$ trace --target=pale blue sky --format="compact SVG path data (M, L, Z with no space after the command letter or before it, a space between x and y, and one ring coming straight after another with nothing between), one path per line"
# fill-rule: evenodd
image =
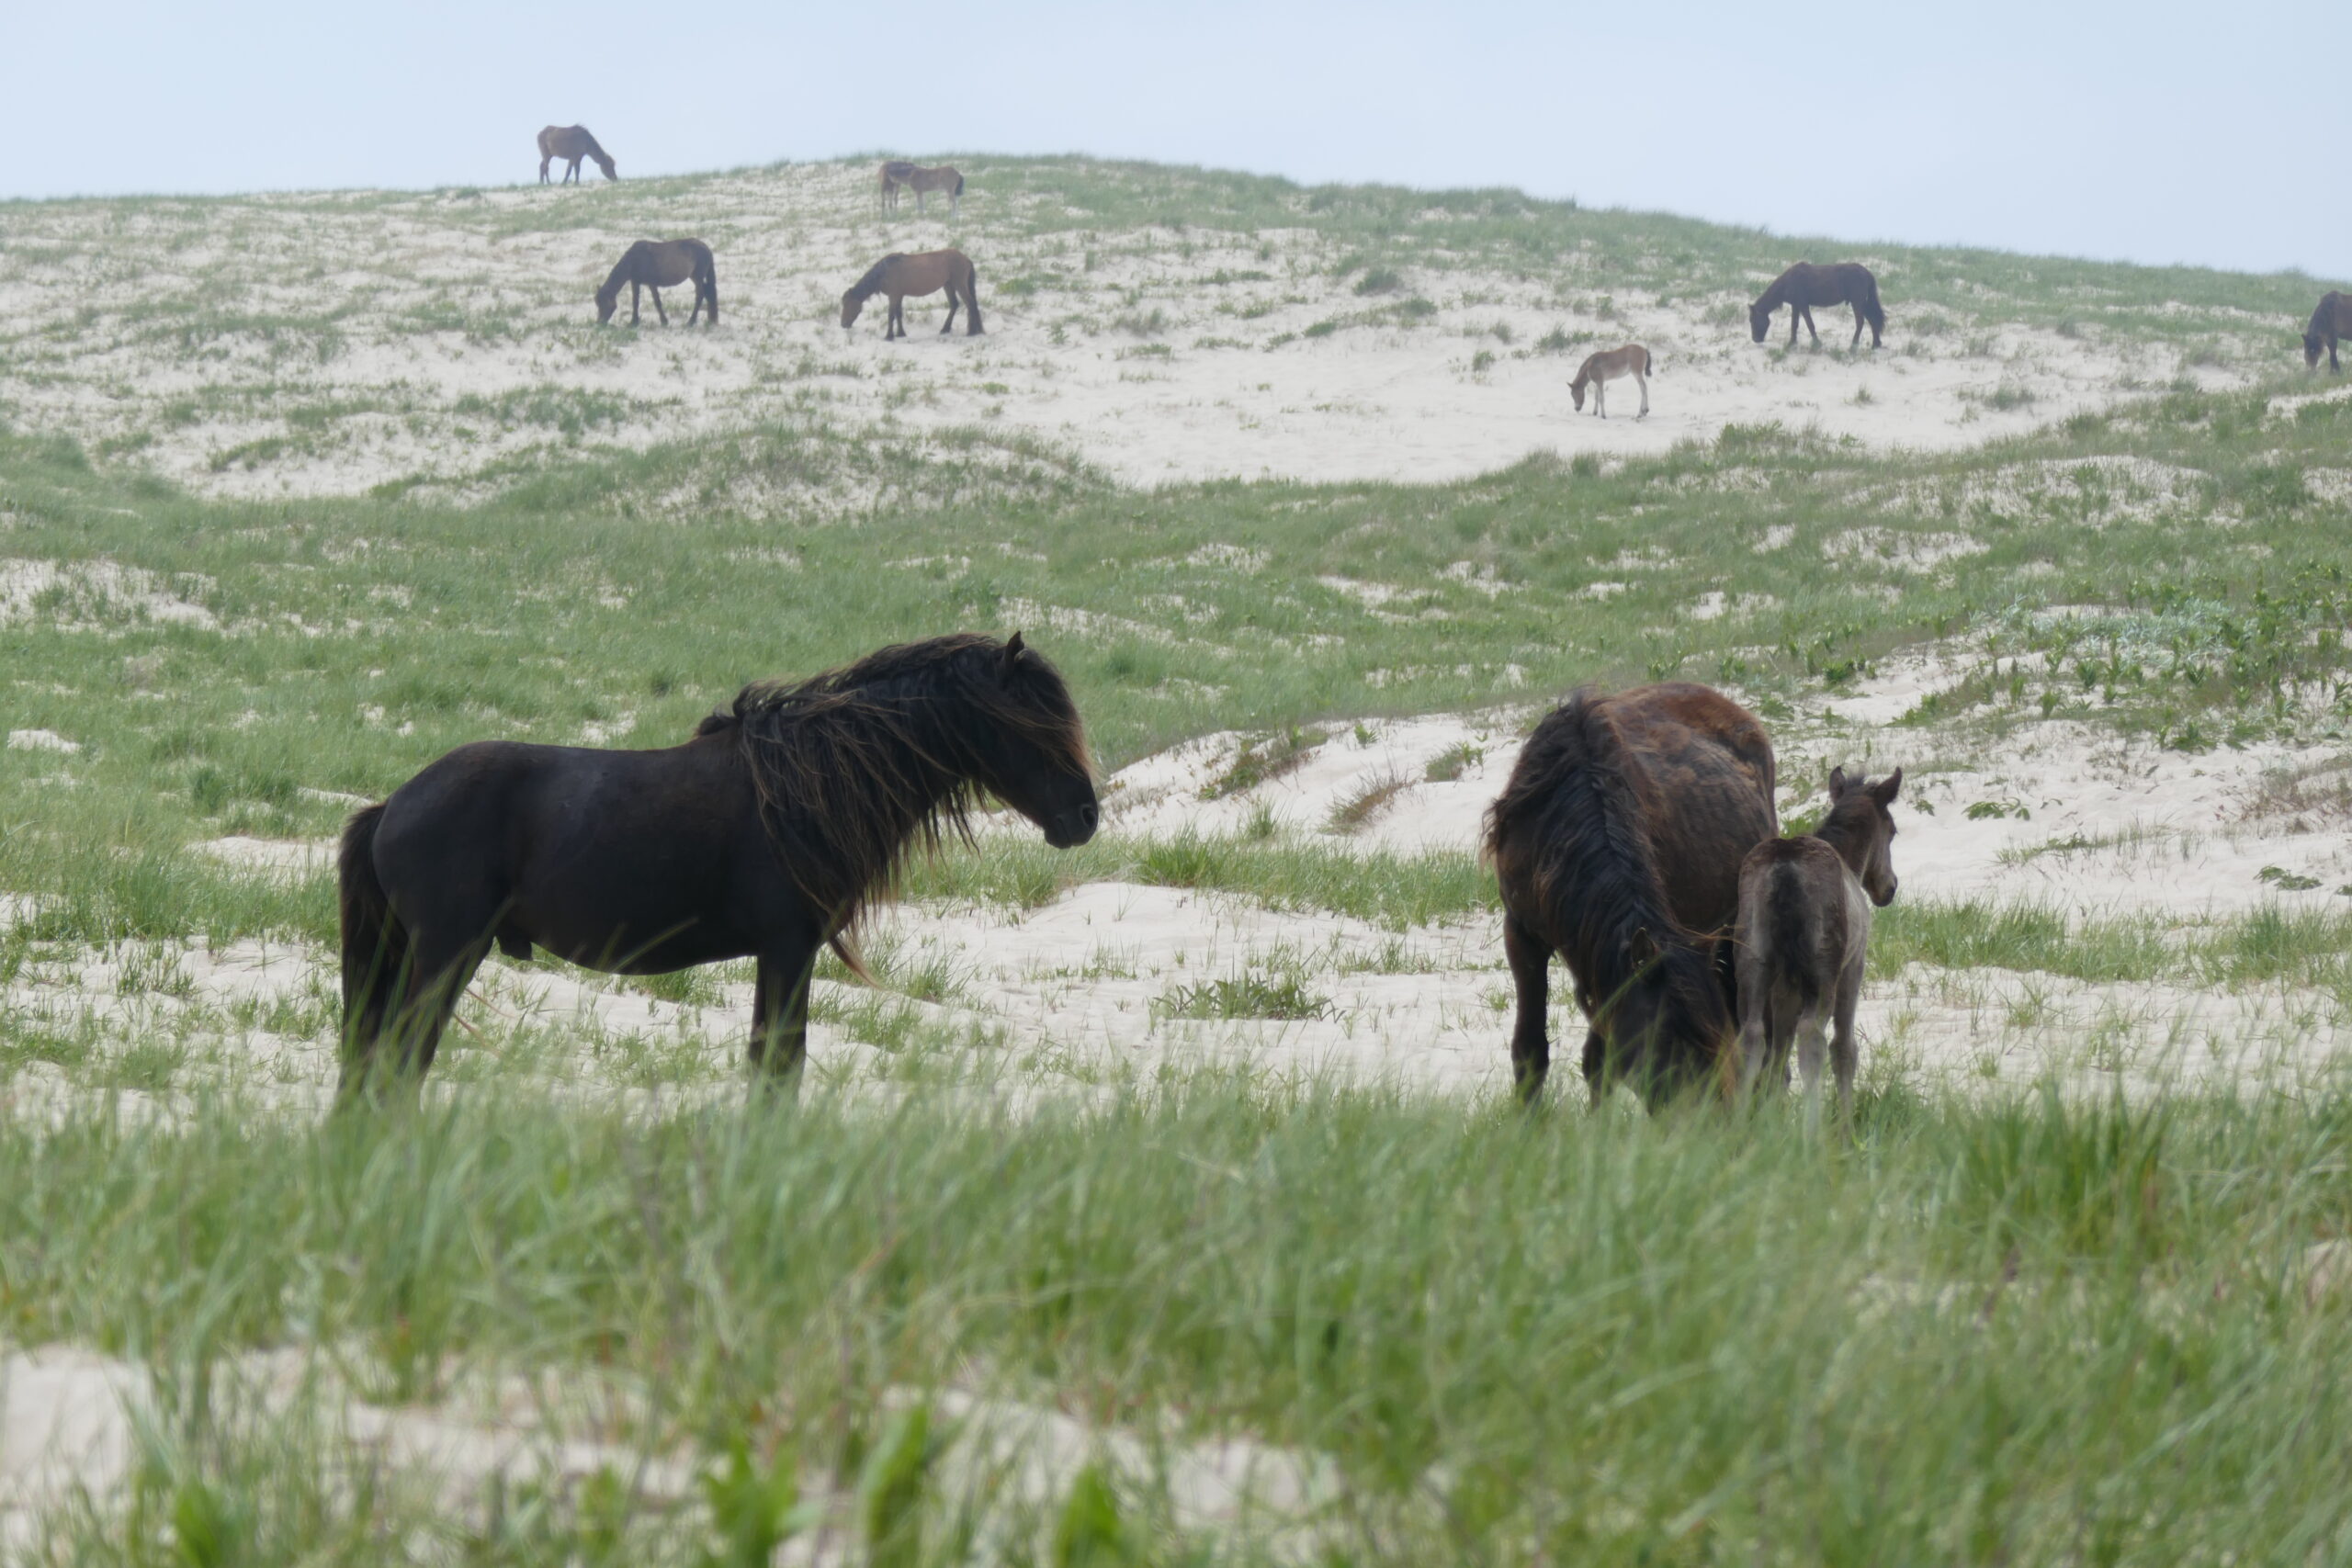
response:
M2242 0L2228 6L1986 3L1944 7L1671 4L1443 6L1381 3L1084 5L1038 0L958 4L548 3L528 7L448 0L364 6L317 0L73 0L13 7L0 67L0 196L490 183L535 179L534 133L544 123L587 123L619 158L624 177L872 150L1091 152L1252 169L1309 179L1488 186L1815 233L2352 276L2352 209L2343 178L2352 135L2345 0Z

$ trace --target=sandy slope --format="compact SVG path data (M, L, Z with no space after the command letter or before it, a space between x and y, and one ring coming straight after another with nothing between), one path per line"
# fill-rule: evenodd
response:
M961 218L876 216L865 171L827 164L714 180L684 196L599 198L538 186L455 196L304 195L141 205L21 204L0 210L0 246L42 262L0 270L0 407L19 427L126 445L138 459L207 491L251 495L345 493L421 474L458 480L493 462L707 434L777 419L899 434L968 424L1051 442L1130 483L1227 476L1432 480L1486 472L1536 451L1656 452L1736 423L1781 422L1883 446L1941 447L2006 435L2183 373L2177 350L1962 321L1923 339L1894 299L1888 348L1859 357L1752 344L1736 299L1655 303L1578 252L1543 279L1470 269L1413 272L1381 296L1356 296L1337 243L1305 229L1232 236L1207 231L1029 234L978 174ZM589 294L627 242L646 231L699 232L717 247L724 316L716 331L656 328L594 330ZM910 307L910 339L885 345L875 313L847 334L837 324L841 290L884 250L960 244L978 261L988 335L938 337L936 301ZM1584 353L1627 339L1647 343L1660 362L1647 422L1625 383L1611 421L1573 413L1566 386ZM854 504L858 495L744 492L734 501L755 511ZM1561 304L1569 285L1610 298L1607 319ZM1563 355L1529 347L1554 328L1593 336ZM1400 325L1394 306L1424 298L1435 313Z

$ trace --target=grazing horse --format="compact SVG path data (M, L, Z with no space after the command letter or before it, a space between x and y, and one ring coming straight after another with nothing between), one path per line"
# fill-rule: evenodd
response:
M910 180L919 166L907 160L888 160L880 164L878 204L882 211L895 209L899 204L899 186Z
M1551 1058L1546 1026L1550 956L1565 958L1589 1025L1582 1068L1597 1107L1621 1074L1633 1077L1652 1109L1728 1066L1736 1026L1730 993L1733 976L1719 942L1737 917L1737 866L1751 846L1776 834L1773 747L1757 717L1710 687L1668 682L1611 695L1582 689L1539 723L1486 820L1485 852L1497 870L1504 910L1504 949L1518 995L1511 1050L1516 1089L1529 1105L1539 1100Z
M1796 1044L1811 1125L1817 1125L1825 1041L1833 1066L1841 1122L1849 1122L1857 1057L1853 1021L1864 976L1872 906L1888 906L1898 890L1890 849L1896 831L1889 808L1901 785L1901 769L1876 783L1832 771L1829 815L1812 835L1768 840L1749 851L1740 868L1736 962L1741 1014L1740 1084L1747 1092L1768 1070L1776 1088L1784 1086L1791 1042Z
M666 315L659 290L691 279L695 288L695 305L688 321L693 325L707 303L710 323L716 325L719 317L713 252L700 240L690 238L671 241L638 241L628 249L595 294L599 325L608 322L615 312L620 289L625 284L630 288L632 326L639 323L639 288L650 289L660 322L666 327Z
M566 128L548 126L538 133L537 145L541 154L539 183L548 183L550 164L559 157L569 162L563 183L578 183L582 158L594 159L607 180L617 180L616 163L584 127L577 125Z
M1816 347L1820 341L1811 313L1811 306L1852 305L1856 327L1849 348L1857 345L1864 325L1869 325L1874 348L1881 346L1885 317L1873 275L1860 264L1848 263L1821 265L1800 262L1783 272L1749 308L1753 341L1764 342L1773 311L1783 303L1792 307L1791 346L1794 345L1798 325L1802 322Z
M876 264L842 297L841 324L844 330L852 328L866 299L877 293L888 296L886 340L906 336L902 307L904 298L923 296L944 289L948 298L948 310L940 333L950 332L959 304L967 306L967 335L981 335L984 331L976 290L977 268L962 252L951 249L910 254L892 253Z
M2323 296L2308 325L2303 340L2307 368L2315 368L2324 346L2333 373L2342 372L2337 355L2338 341L2352 337L2352 296L2331 290Z
M1645 347L1629 344L1617 349L1592 354L1583 364L1570 388L1576 409L1583 410L1588 384L1593 388L1596 415L1605 419L1605 388L1609 380L1630 375L1636 379L1641 394L1641 407L1636 418L1645 418L1649 411L1646 391L1646 377L1655 373L1654 360Z
M750 1065L763 1082L795 1075L804 1056L810 977L817 951L830 943L856 967L844 941L871 897L891 886L911 846L935 849L944 832L968 838L970 815L985 793L1019 810L1058 849L1087 842L1100 816L1083 726L1061 676L1022 641L964 633L891 648L802 682L750 684L684 744L661 750L605 750L492 741L458 747L348 822L339 854L345 1098L382 1077L421 1082L458 998L493 942L512 958L538 948L605 973L657 974L749 955L758 964Z

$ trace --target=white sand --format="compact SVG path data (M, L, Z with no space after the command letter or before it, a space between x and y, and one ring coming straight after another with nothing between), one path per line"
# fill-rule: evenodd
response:
M1538 278L1472 269L1411 272L1397 295L1362 299L1336 270L1344 247L1305 231L1018 234L978 168L961 219L876 216L865 167L816 165L722 178L688 196L509 188L472 197L289 195L154 206L125 227L87 204L20 204L0 213L0 240L74 260L16 269L0 285L0 404L20 427L142 443L138 459L204 491L252 495L350 493L415 475L464 483L500 459L552 457L812 418L911 448L948 426L1041 439L1133 484L1217 477L1442 480L1488 471L1535 452L1662 453L1677 442L1768 421L1883 447L1942 448L2010 435L2180 373L2174 344L2121 345L1938 314L1949 329L1921 338L1894 299L1888 348L1860 356L1751 344L1733 294L1658 305L1579 250ZM724 314L718 330L642 327L592 328L591 291L628 239L654 231L699 232L716 246ZM886 345L873 311L849 334L837 325L840 291L885 250L961 245L978 263L987 335L939 337L937 302L910 305L909 340ZM1658 356L1647 421L1575 413L1566 385L1586 351L1630 339ZM729 471L718 481L736 505L820 513L877 500L885 479L842 474L808 492ZM1358 323L1410 294L1436 310L1415 326L1352 324L1309 338L1319 322ZM331 335L239 327L238 314L332 323ZM1528 347L1554 327L1601 336L1555 355ZM1580 316L1564 288L1611 295L1611 319ZM2003 388L2032 396L2002 412L1985 400ZM1000 451L965 457L998 466L1026 461ZM681 510L703 504L690 484L674 500Z

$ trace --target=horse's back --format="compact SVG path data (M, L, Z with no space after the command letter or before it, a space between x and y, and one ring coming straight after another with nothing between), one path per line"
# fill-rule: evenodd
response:
M1754 715L1713 688L1692 682L1663 682L1628 690L1604 701L1625 746L1626 773L1643 806L1661 882L1678 919L1699 932L1729 928L1737 912L1740 866L1748 851L1779 831L1774 798L1776 762L1770 737Z

